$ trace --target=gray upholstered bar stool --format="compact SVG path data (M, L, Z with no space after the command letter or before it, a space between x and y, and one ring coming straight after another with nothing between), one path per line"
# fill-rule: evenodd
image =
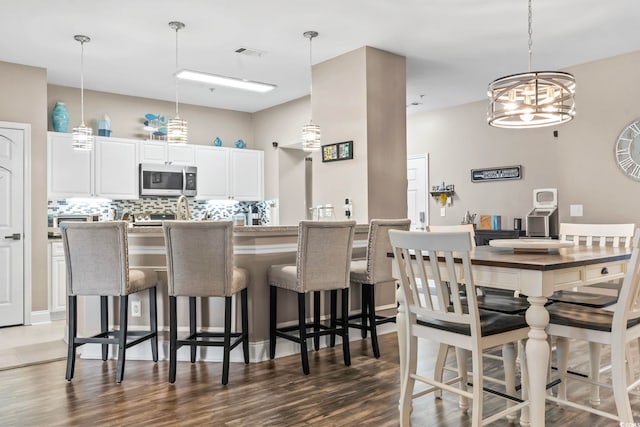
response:
M268 280L270 287L270 359L275 358L276 338L280 337L300 344L303 373L307 375L309 371L307 348L307 338L313 338L315 350L319 349L319 338L323 335L336 334L342 336L344 365L349 366L351 362L349 350L348 320L349 269L351 260L353 240L355 231L355 221L301 221L299 225L297 260L295 265L272 265L268 271ZM277 328L277 288L297 293L298 305L298 325ZM323 291L331 291L331 320L329 326L320 323L320 305L319 294ZM314 317L312 322L307 322L306 309L306 296L309 292L314 294ZM341 323L339 327L336 323L337 290L341 290ZM297 334L288 333L297 331Z
M102 343L102 360L107 360L109 344L118 344L118 354L116 383L123 381L125 363L126 349L146 340L151 340L152 357L154 361L158 361L157 342L157 314L156 293L157 278L154 272L128 269L127 222L117 221L94 223L62 223L60 227L63 242L67 274L68 308L68 352L66 378L69 382L73 378L76 354L76 348L87 343ZM101 333L90 337L77 337L77 297L79 296L100 296ZM144 290L149 290L149 312L150 330L146 331L128 331L128 295ZM108 300L110 296L119 296L119 330L108 331Z
M169 382L174 384L176 376L177 349L188 344L191 348L190 361L195 363L197 346L212 346L223 347L223 359L222 384L228 384L230 351L242 342L245 363L249 363L247 289L249 273L246 269L234 267L233 242L233 226L231 221L163 221L163 227L167 257L170 330L170 357ZM221 297L225 298L224 321L224 332L196 332L196 297L204 298ZM189 317L190 333L188 337L178 340L177 335L177 296L185 296L189 298ZM231 332L232 298L239 291L241 298L241 332ZM231 338L236 338L232 343Z
M362 260L352 260L350 268L350 282L361 285L361 314L350 316L350 320L359 319L361 323L349 322L349 327L361 329L361 335L363 339L367 337L367 332L370 332L373 353L376 358L380 357L377 335L377 326L386 323L395 322L395 315L389 316L380 316L376 314L375 287L386 284L395 284L396 282L391 273L392 267L392 259L387 254L393 251L389 239L389 230L394 229L408 231L410 227L410 219L371 219L369 228L366 258Z

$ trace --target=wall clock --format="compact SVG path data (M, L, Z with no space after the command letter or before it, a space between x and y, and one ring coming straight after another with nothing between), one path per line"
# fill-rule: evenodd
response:
M618 136L615 146L615 153L616 161L622 172L627 176L635 180L640 181L640 118L636 120L624 128Z

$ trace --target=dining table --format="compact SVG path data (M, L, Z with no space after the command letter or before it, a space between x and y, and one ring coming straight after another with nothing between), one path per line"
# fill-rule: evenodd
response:
M522 410L520 425L545 426L545 413L547 374L550 356L550 348L545 330L549 322L549 314L545 307L548 298L554 291L570 289L624 278L627 263L631 256L631 249L622 247L578 246L556 249L527 251L504 247L478 246L471 250L470 257L472 267L473 283L477 286L509 290L527 296L529 307L526 312L526 321L530 328L526 345L526 363L528 375L528 393L529 407ZM406 319L402 286L397 291L398 312L396 319L399 345L401 379L405 366L407 338L405 335ZM393 261L393 274L396 279L400 277L397 263ZM457 259L459 270L455 274L463 280L461 259Z

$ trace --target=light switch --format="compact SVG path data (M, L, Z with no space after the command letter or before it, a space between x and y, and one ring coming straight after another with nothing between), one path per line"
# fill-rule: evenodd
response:
M441 207L440 212L441 217L447 216L446 215L446 209L445 207Z
M570 205L570 216L573 217L582 217L583 215L583 205L581 204L578 204L574 205Z

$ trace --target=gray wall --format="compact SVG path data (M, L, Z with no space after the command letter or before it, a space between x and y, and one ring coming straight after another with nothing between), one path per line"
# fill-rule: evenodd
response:
M525 217L532 207L532 189L537 188L558 187L560 221L572 222L628 222L639 223L640 201L640 184L624 176L615 163L613 152L616 139L623 128L640 115L640 81L637 76L640 65L640 52L623 55L566 69L575 75L577 82L576 108L578 116L572 121L561 126L527 130L497 129L486 125L487 100L448 109L408 116L407 146L408 154L429 153L429 175L430 185L442 183L454 184L456 193L452 207L446 209L446 216L441 218L439 205L430 197L431 224L458 224L466 210L480 214L495 214L503 216L502 229L511 229L514 217ZM480 183L471 183L470 169L519 164L523 166L523 180ZM569 204L584 204L584 216L580 218L569 217ZM559 134L557 138L552 135L555 129Z

